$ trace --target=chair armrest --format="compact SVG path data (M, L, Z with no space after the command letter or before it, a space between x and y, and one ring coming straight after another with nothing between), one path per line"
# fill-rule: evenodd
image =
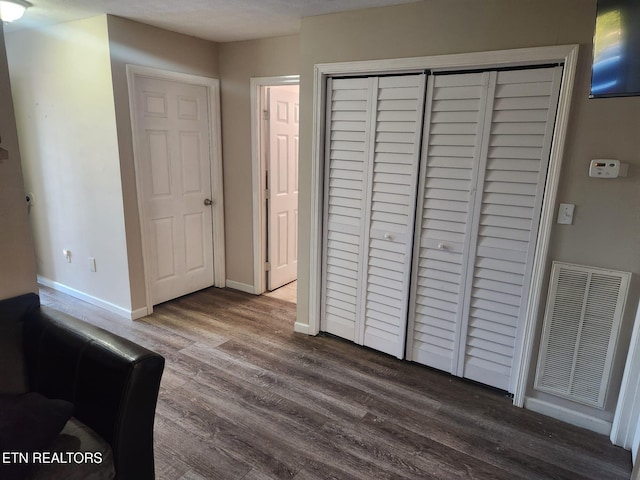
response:
M109 443L113 451L116 473L119 480L154 479L153 430L156 404L164 363L163 357L130 341L68 315L46 307L41 307L26 317L23 334L26 365L30 388L50 398L58 398L72 402L76 408L74 416L91 428Z

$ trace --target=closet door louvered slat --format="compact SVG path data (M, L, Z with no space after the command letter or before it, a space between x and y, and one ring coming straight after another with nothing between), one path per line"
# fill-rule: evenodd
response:
M630 273L613 271L562 263L554 262L552 272L535 383L536 389L594 407L603 408L611 371L611 367L630 279Z

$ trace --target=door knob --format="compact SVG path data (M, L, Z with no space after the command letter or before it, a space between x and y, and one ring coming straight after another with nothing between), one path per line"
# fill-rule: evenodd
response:
M207 199L204 200L204 205L207 206L211 206L213 202L212 201L212 200L207 198Z

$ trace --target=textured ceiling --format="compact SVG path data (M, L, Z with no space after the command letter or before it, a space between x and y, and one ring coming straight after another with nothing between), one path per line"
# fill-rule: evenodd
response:
M213 41L224 42L293 34L298 34L302 17L373 7L406 3L411 3L418 0L30 0L32 6L21 20L4 28L9 32L23 28L38 27L80 19L107 13L163 28Z

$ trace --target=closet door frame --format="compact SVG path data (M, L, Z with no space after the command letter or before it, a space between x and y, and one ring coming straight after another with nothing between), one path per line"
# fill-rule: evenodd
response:
M563 64L564 68L548 171L548 179L544 194L536 249L526 310L524 327L518 355L514 360L514 374L517 378L513 404L520 407L524 405L525 393L532 357L535 329L542 296L542 286L548 258L549 245L565 141L579 49L578 45L555 46L436 56L340 63L322 64L315 65L314 70L311 181L311 210L309 246L310 250L308 312L309 325L296 322L295 331L313 335L320 332L321 305L323 236L325 119L326 89L327 79L334 76L421 73L426 70L434 71L469 70L556 64Z

